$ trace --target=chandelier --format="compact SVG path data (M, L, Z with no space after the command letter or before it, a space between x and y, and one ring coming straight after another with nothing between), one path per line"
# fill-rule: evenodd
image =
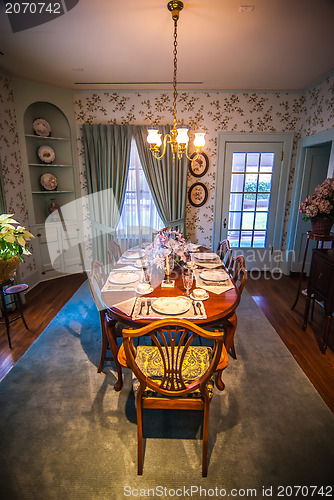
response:
M179 18L179 14L183 7L183 2L181 1L172 0L168 2L167 6L169 11L171 11L174 24L174 48L173 52L174 58L173 89L173 127L169 134L166 134L163 139L158 129L150 128L148 131L147 141L150 145L150 149L154 157L159 160L165 156L167 143L168 145L169 143L173 154L173 159L177 158L181 159L184 153L189 160L191 159L188 155L188 141L189 143L188 128L183 127L179 128L177 126L176 110L177 94L177 22ZM196 153L199 154L205 144L204 133L197 132L195 136L193 143ZM161 154L160 148L163 143L163 149Z

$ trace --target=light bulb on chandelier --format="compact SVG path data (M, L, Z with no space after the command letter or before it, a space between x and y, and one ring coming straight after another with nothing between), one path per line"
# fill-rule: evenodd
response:
M177 90L177 22L179 18L179 13L183 8L183 2L181 1L171 0L167 5L169 11L171 11L174 22L174 51L173 49L174 59L173 90L174 94L173 107L173 127L169 135L167 133L163 139L158 129L152 128L148 129L147 141L150 146L150 150L155 158L159 159L163 158L166 153L166 148L167 144L170 144L174 159L176 158L181 159L184 153L189 160L193 160L195 159L188 156L188 142L189 144L188 128L182 127L178 128L176 114ZM205 144L204 132L196 132L193 143L196 153L200 153ZM163 144L163 149L161 154L160 148Z

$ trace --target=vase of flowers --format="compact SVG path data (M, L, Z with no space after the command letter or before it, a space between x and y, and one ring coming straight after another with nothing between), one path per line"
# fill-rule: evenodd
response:
M34 237L26 228L18 225L19 224L16 220L12 219L13 214L0 214L0 282L3 282L13 278L18 267L23 259L22 255L29 255L30 251L26 247L26 242Z
M331 229L334 222L334 178L327 178L324 182L316 187L314 193L306 198L306 200L300 204L299 211L304 214L304 220L306 221L310 220L312 233L325 236L330 234Z

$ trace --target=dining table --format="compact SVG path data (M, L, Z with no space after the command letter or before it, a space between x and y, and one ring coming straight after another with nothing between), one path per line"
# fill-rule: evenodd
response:
M133 328L138 328L165 317L184 318L204 328L210 328L225 329L225 344L227 351L232 346L235 329L228 319L235 313L240 300L240 296L235 283L217 254L202 246L194 245L195 250L188 257L188 261L185 265L175 264L167 283L163 272L157 269L148 276L147 269L147 263L144 259L145 249L137 247L128 250L123 254L109 274L101 292L102 301L109 312L109 316L115 320ZM183 284L182 273L184 268L191 269L194 274L194 282L188 296ZM205 300L194 297L192 293L195 288L203 288L206 292ZM142 283L149 283L150 287L147 293L140 293Z

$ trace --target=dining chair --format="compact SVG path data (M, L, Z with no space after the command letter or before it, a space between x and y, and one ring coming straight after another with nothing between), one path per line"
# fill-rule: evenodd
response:
M113 239L111 239L109 243L108 250L109 263L113 266L115 265L120 258L122 253L121 250L120 245Z
M101 297L101 289L106 281L107 277L103 264L97 260L94 260L91 265L91 272L89 278L89 283L92 295L97 308L98 308L100 318L102 342L100 362L98 368L98 373L101 372L105 361L114 361L117 372L117 381L114 386L114 391L120 391L123 385L122 372L121 366L118 360L118 351L117 338L122 336L121 330L116 325L117 321L110 316L108 310L102 302ZM112 356L106 354L109 348L110 349Z
M137 416L138 462L138 475L143 474L143 431L142 408L203 410L202 476L207 477L209 412L214 386L213 376L218 367L222 371L228 365L228 356L223 341L224 337L223 333L218 331L210 332L186 320L168 318L153 322L148 325L138 329L123 329L123 342L119 351L119 359L122 365L130 368L133 373L133 388L135 396ZM150 336L152 345L140 345L134 346L134 340L144 335ZM213 347L196 345L199 337L213 341Z
M216 252L218 256L219 256L226 268L227 269L229 269L232 259L232 250L230 246L230 243L228 239L223 239L225 240L220 241L218 245L217 252Z
M243 255L240 255L232 259L232 264L230 269L230 273L236 286L240 300L242 292L244 288L246 280L246 270L245 259ZM237 324L237 316L235 312L228 320L226 336L228 337L227 343L230 344L229 352L234 359L237 359L234 343L234 335L236 330ZM229 342L230 338L232 340Z

